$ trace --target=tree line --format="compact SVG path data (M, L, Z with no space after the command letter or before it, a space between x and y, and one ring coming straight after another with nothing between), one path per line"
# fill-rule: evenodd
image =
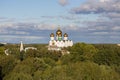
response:
M20 53L18 44L13 44L5 45L0 47L0 80L120 80L120 47L114 44L91 44L81 43L77 43L72 46L73 47L64 48L64 50L70 51L70 54L62 55L60 51L48 51L46 46L48 45L44 44L27 44L24 46L33 46L37 48L37 50L27 50L25 53L24 51ZM7 57L4 53L4 51L5 49L9 49L10 53Z

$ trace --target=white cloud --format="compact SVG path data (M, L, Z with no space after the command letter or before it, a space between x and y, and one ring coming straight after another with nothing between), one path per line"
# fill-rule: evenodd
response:
M68 0L59 0L59 4L63 6L66 6L68 4Z
M108 32L93 32L94 35L108 35L110 33Z
M98 14L103 13L107 13L111 12L120 13L120 0L103 0L99 1L95 0L87 0L87 2L83 4L78 7L74 8L71 10L73 13L80 14L86 14L95 13L97 14L100 13Z
M12 22L0 23L0 39L1 39L0 41L5 42L3 41L8 42L17 42L17 43L21 40L25 41L26 42L32 43L35 42L33 43L42 42L48 42L49 40L49 35L52 31L56 31L58 27L58 24L46 22L41 22L37 23L33 22L26 22L22 21L24 22ZM109 38L111 36L120 36L120 30L119 28L120 24L118 20L113 20L112 21L113 17L110 22L108 19L108 21L99 19L99 20L92 21L88 20L90 21L85 21L81 23L70 23L64 24L61 26L60 26L62 31L65 32L69 32L67 33L71 35L70 37L74 39L75 41L78 40L83 39L89 37L89 35L92 39L95 36L102 36L102 40L104 37L105 36ZM110 15L115 18L116 14L109 14L110 17ZM75 15L75 19L77 16L78 15ZM85 36L82 38L81 37L81 36ZM104 15L103 15L103 16L107 17ZM80 25L83 24L83 26ZM118 14L117 16L119 16ZM104 41L103 39L102 41ZM64 19L64 16L63 17ZM74 16L73 17L74 19ZM89 39L88 40L89 42Z
M56 19L69 20L73 20L81 18L80 17L72 15L62 15L58 16L41 16L42 18L51 19Z
M120 26L116 26L111 29L115 31L120 31Z
M111 0L100 0L100 2L109 2Z
M120 21L119 23L120 19L120 0L88 0L83 4L82 4L78 7L73 8L72 7L71 12L75 14L73 15L87 15L93 13L91 14L95 14L99 16L98 20L93 20L95 21L89 20L90 21L85 21L81 24L83 24L87 27L82 29L85 31L83 33L87 35L96 36L105 36L109 38L111 36L120 36Z
M4 30L0 30L0 34L10 34L23 35L28 35L30 33L23 31L14 31Z
M23 41L24 43L39 43L42 42L42 40L44 40L44 37L41 36L18 36L18 35L0 35L0 42L7 42L7 43L19 43L20 41ZM44 41L43 42L44 42Z
M70 31L74 31L79 30L79 28L76 24L71 24L67 25L65 25L65 26L61 28L64 30Z
M11 35L0 35L1 38L19 38L32 39L41 39L45 37L35 36L23 36Z
M34 25L35 27L33 28L40 30L53 30L57 29L57 25L53 24L47 24L43 23L43 24Z

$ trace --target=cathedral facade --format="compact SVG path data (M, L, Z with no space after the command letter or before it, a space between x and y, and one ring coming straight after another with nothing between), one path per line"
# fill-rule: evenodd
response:
M56 35L53 33L50 34L50 39L49 43L48 50L54 50L58 51L65 47L69 47L73 46L73 41L72 40L68 40L68 34L66 33L63 34L61 30L59 28L56 32Z

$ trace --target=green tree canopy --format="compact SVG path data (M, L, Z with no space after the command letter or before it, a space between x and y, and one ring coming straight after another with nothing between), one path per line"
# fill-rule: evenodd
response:
M94 47L94 46L90 44L81 43L77 43L75 44L69 49L71 53L71 54L75 54L76 57L80 58L91 59L93 56L94 55L98 52L98 49Z

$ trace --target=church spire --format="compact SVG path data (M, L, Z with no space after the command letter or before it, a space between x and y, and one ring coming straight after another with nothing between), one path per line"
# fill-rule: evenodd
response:
M21 40L20 48L20 52L24 50L23 44Z

